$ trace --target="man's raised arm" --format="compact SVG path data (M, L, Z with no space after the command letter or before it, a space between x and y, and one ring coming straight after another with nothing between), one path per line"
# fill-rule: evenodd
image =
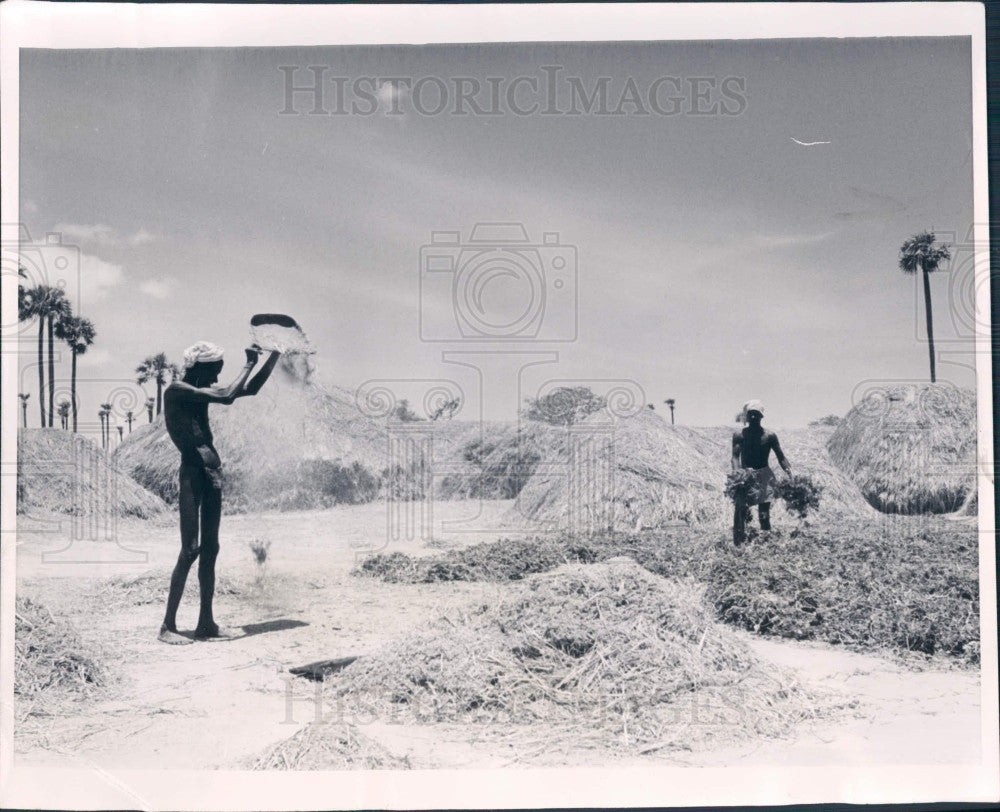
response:
M217 403L227 405L232 404L244 389L247 380L259 356L258 351L251 349L246 349L247 362L237 377L231 384L225 387L196 387L183 381L175 381L170 387L182 400L198 403Z
M277 361L280 356L280 352L276 351L271 351L270 355L260 370L249 383L244 386L243 389L236 397L252 396L257 394L263 385L270 376ZM248 358L250 350L248 350Z

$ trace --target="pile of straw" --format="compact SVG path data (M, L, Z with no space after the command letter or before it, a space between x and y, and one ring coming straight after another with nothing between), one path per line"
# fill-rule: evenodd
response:
M307 725L292 736L268 748L261 754L248 761L247 768L254 770L337 770L410 769L409 759L397 757L352 725L336 725L331 723L315 722Z
M584 544L573 544L564 539L537 538L517 540L502 539L496 542L486 542L435 556L412 557L399 552L373 555L367 558L354 570L354 574L372 577L391 583L428 583L446 581L483 581L502 582L522 579L531 574L550 571L565 563L588 563L598 560L597 554Z
M557 461L561 431L550 425L528 422L519 427L515 424L493 422L479 423L448 421L434 426L434 450L435 468L444 472L435 482L435 495L442 499L511 499L518 496L541 461Z
M566 470L542 470L531 477L518 498L517 508L523 515L544 523L549 530L579 528L584 534L661 527L677 523L696 524L720 520L725 511L723 465L729 458L713 459L689 441L689 431L679 431L649 409L608 425L603 414L597 414L562 435L562 448L559 460Z
M944 383L887 387L872 391L850 411L829 439L828 447L831 458L855 482L871 505L883 512L909 514L954 512L961 507L975 487L976 449L976 398L974 392Z
M109 682L109 673L97 650L83 642L77 632L67 621L55 618L45 607L26 597L17 597L15 612L15 671L14 676L15 718L19 723L31 717L51 716L57 714L62 703L90 698Z
M665 580L646 571L629 558L614 558L594 565L571 565L514 586L499 604L488 605L456 619L445 619L424 632L357 661L329 679L327 686L348 711L355 706L405 721L509 724L542 723L550 739L636 752L688 747L702 739L736 739L756 735L778 735L817 712L811 698L786 674L756 658L741 640L716 623L701 588L692 582Z
M18 429L18 460L17 513L40 517L53 514L82 516L87 515L150 518L163 514L168 508L159 497L144 488L112 462L105 453L89 439L61 429Z

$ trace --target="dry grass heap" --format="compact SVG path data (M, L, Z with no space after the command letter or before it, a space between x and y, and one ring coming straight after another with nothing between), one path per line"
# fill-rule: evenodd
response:
M61 429L18 429L18 457L17 512L33 516L60 515L84 515L94 512L121 517L149 518L162 514L167 508L163 500L138 484L89 439Z
M512 499L518 496L540 463L558 461L561 450L561 439L566 431L543 423L527 422L520 426L512 423L449 421L434 424L434 446L435 468L446 473L435 480L435 496L444 499Z
M370 657L362 657L329 680L327 686L349 711L352 707L416 722L542 723L547 739L635 752L687 747L700 739L736 739L756 735L780 735L792 724L815 715L814 703L786 674L757 659L737 637L716 622L701 589L692 582L671 581L655 576L628 558L614 558L599 564L567 566L553 573L532 578L513 588L499 604L485 606L456 620L446 619L422 634L394 644Z
M829 439L828 447L831 458L855 482L871 505L884 512L908 514L953 512L959 510L975 487L976 451L976 398L974 392L943 383L891 387L874 391L850 411Z
M66 621L53 617L47 609L29 598L17 597L15 613L15 672L14 676L15 718L19 723L29 718L58 715L65 703L89 698L109 682L109 672L101 661L100 653L83 642L73 627Z
M226 479L224 494L227 510L301 509L325 506L338 498L333 494L339 490L362 502L377 495L377 485L370 487L385 465L386 437L383 429L359 411L351 393L336 387L325 387L298 377L302 370L281 363L257 396L238 399L232 406L210 406L210 421ZM177 502L179 455L166 432L162 417L134 432L115 452L115 463L169 503Z
M568 432L562 431L560 455L555 462L566 463L567 473L538 472L529 479L518 499L518 510L526 516L547 524L549 529L586 528L585 532L599 532L611 528L624 531L645 527L658 527L679 522L694 524L719 520L725 508L723 463L729 458L714 459L689 441L689 431L678 431L649 409L642 412L613 424L613 433L601 431L612 426L603 413L595 414Z

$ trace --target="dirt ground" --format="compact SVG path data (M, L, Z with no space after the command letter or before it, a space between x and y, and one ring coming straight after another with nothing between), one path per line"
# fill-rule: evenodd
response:
M18 593L40 600L56 615L71 619L85 639L104 646L120 679L102 698L72 706L57 718L32 719L15 732L15 751L19 763L132 768L237 768L314 720L336 721L337 710L324 701L319 684L288 675L288 668L320 660L362 655L442 615L499 596L503 586L482 583L390 584L349 575L358 557L386 535L386 505L376 504L320 511L224 516L219 577L251 584L258 573L248 543L253 539L271 540L263 588L243 597L220 593L216 601L218 622L245 630L246 636L235 641L171 647L156 641L171 570L179 545L174 519L119 523L117 541L66 543L64 532L21 531L18 535ZM893 657L860 654L824 645L745 636L757 654L795 671L804 683L858 700L857 708L834 719L802 726L789 737L683 752L656 752L615 764L747 765L918 764L970 763L979 760L979 673L947 667L916 669ZM609 763L608 753L585 749L551 752L543 730L518 732L517 738L485 737L476 726L413 726L356 715L346 708L343 718L414 768L586 765ZM421 556L459 545L531 534L510 518L510 503L443 502L434 507L435 542L401 538L387 548ZM146 602L129 606L109 592L106 582L111 576L145 577ZM193 570L178 621L182 630L194 628L197 612L197 579Z

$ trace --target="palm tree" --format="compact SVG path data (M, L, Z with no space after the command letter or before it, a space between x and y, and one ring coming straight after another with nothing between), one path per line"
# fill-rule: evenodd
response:
M105 420L107 416L108 412L102 407L98 413L100 421L101 427L101 431L102 447L106 446L105 445Z
M112 407L111 403L104 403L100 405L105 419L102 422L102 438L105 442L105 447L110 444L110 430L111 426L110 422L110 418Z
M663 401L669 407L671 416L671 425L674 425L674 419L675 399L670 398Z
M55 287L49 287L44 316L47 323L48 343L48 427L52 427L55 413L54 404L55 377L54 372L54 332L56 323L72 315L70 303L66 299L62 289Z
M126 412L126 420L129 431L129 435L132 431L132 426L134 418L134 411L130 410Z
M153 418L153 412L155 404L155 399L151 397L147 397L145 405L147 412L148 418L148 422L152 424Z
M61 427L62 429L67 430L69 425L70 401L65 400L61 400L58 405L58 413L60 417Z
M30 397L30 393L19 393L18 397L19 397L21 403L23 420L23 427L27 429L27 403Z
M71 354L71 401L73 421L73 431L77 433L77 424L78 402L76 392L77 366L77 356L85 353L96 337L96 331L92 322L88 319L70 315L59 320L56 325L56 335L70 346Z
M929 274L939 269L941 263L951 258L949 246L936 243L935 233L924 231L905 241L900 250L898 263L901 270L908 274L922 273L925 302L925 308L930 360L930 375L932 383L936 382L935 358Z
M119 425L120 426L116 426L119 436L119 443L121 443L123 436L124 427Z
M156 400L156 413L158 417L162 410L162 390L167 381L167 376L170 376L171 381L175 381L179 377L180 371L176 365L169 362L165 354L161 352L153 356L148 357L136 368L137 382L141 385L151 380L155 381L157 387Z
M44 396L45 390L44 357L44 335L45 319L43 315L49 288L41 284L26 290L19 285L19 297L18 304L20 321L25 321L34 317L38 317L38 332L37 355L39 383L39 395L40 425L44 428L46 424L45 401ZM26 276L23 269L19 269L19 275Z

